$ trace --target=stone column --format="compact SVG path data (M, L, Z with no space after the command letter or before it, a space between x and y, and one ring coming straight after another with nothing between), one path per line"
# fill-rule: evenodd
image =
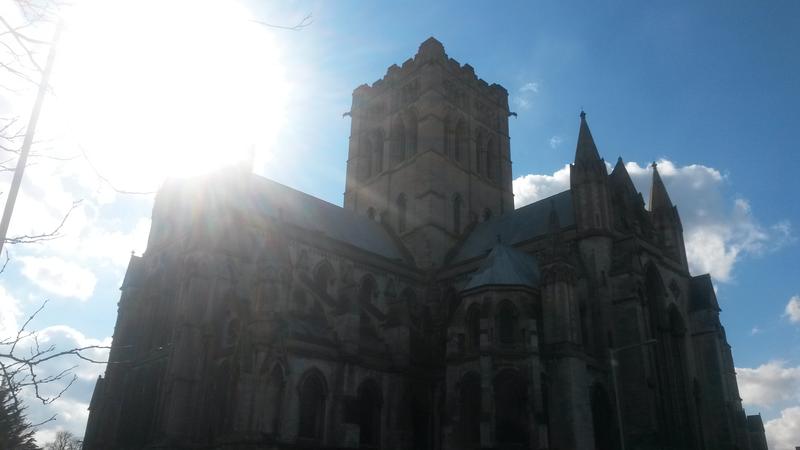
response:
M550 358L548 366L551 383L548 400L550 424L550 439L553 447L561 449L590 450L594 449L594 438L586 363L581 342L580 311L575 292L576 279L573 267L563 262L557 262L545 267L543 281L543 321L545 325L544 340L549 350Z

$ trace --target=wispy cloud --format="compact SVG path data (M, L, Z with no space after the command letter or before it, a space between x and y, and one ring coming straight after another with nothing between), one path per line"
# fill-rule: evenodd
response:
M521 86L512 97L511 100L514 105L520 109L525 110L529 109L532 105L534 96L540 92L540 85L538 82L528 81Z
M762 333L763 330L757 326L755 326L751 329L750 334L752 336Z
M23 264L22 273L31 282L46 291L64 297L86 300L92 295L97 279L93 272L72 262L54 256L44 257L35 257L28 256L20 258Z
M539 92L539 84L535 82L527 82L518 90L521 92L527 92L534 93L534 94Z
M556 136L552 136L549 140L549 144L552 149L555 149L560 146L564 139L559 136L555 135Z
M527 99L523 97L518 96L514 96L512 100L513 104L514 104L519 108L525 110L529 109L531 105L531 102Z
M800 323L800 295L793 295L789 300L785 308L784 316L788 318L790 322L795 323Z

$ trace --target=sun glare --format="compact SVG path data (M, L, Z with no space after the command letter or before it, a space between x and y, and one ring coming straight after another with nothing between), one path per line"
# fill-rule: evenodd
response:
M154 188L164 177L193 175L252 158L264 159L270 152L282 123L290 87L272 31L254 22L248 10L240 3L228 0L206 1L100 0L79 2L67 16L56 62L53 84L55 93L52 121L72 143L80 145L103 174L121 184L141 189Z

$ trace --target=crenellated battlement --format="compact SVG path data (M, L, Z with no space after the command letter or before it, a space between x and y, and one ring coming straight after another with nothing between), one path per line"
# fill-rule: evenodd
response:
M354 107L363 102L376 98L417 75L418 71L426 65L435 64L446 70L449 75L461 83L460 87L474 90L477 95L493 100L495 106L507 108L508 91L502 86L495 83L490 84L476 75L473 67L469 64L462 64L447 55L442 44L432 36L421 44L416 55L403 62L401 66L394 64L389 67L384 76L371 84L362 84L353 91Z

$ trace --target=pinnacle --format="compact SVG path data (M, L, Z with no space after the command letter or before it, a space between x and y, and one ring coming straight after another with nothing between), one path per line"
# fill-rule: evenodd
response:
M598 161L601 160L586 119L586 113L582 110L580 116L581 120L575 158L575 163Z
M662 208L671 208L673 205L663 182L658 171L656 163L653 163L652 167L653 169L653 174L651 191L650 196L650 211L655 211Z
M611 179L616 184L620 186L624 186L630 193L637 193L636 187L634 185L623 160L620 156L618 159L610 175Z
M430 37L420 44L417 56L420 56L429 58L442 57L446 57L445 49L442 43L433 37Z
M622 158L619 156L617 161L613 170L616 171L617 169L618 168L625 169L625 166Z

